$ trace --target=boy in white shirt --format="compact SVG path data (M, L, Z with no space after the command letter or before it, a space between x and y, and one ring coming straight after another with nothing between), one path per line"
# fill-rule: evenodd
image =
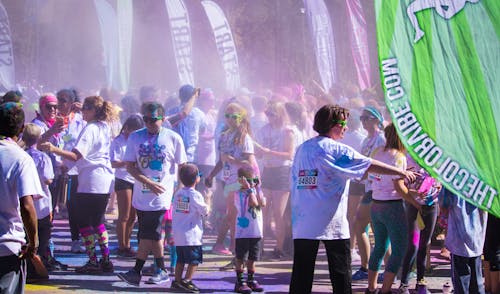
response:
M203 232L203 217L206 217L208 213L208 208L201 193L195 190L196 184L200 182L200 174L197 166L193 164L185 164L180 167L179 172L179 178L183 186L175 195L173 200L172 219L174 240L176 241L177 263L175 269L175 278L170 288L184 290L197 293L200 289L192 282L192 278L199 264L203 262L202 240ZM188 265L184 279L182 279L185 264L189 264Z
M166 120L163 106L157 102L144 102L141 111L146 128L141 129L129 135L125 154L123 161L127 162L127 170L136 180L133 189L132 205L136 210L138 218L139 230L138 234L139 244L136 261L134 268L125 273L119 273L117 277L132 285L139 286L142 275L142 269L149 253L153 253L157 270L147 283L160 284L169 281L168 273L164 266L163 249L162 222L166 211L170 206L175 184L177 166L186 163L186 156L184 147L181 137L171 130L162 127L162 123Z

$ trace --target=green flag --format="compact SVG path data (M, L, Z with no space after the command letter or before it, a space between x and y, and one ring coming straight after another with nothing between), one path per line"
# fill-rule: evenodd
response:
M402 140L413 158L433 176L440 180L447 188L485 210L500 218L500 197L498 193L500 186L500 6L500 0L375 0L380 71L386 104Z

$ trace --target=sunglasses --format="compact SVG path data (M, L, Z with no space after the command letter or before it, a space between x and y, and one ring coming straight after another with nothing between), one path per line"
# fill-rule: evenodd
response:
M235 120L241 117L241 114L236 114L238 113L232 114L226 113L225 116L225 118L228 118L235 119Z
M360 120L363 121L371 120L376 119L376 118L372 116L368 116L362 115L361 117L360 115Z
M333 122L334 124L338 124L342 126L342 127L346 127L347 125L347 121L345 120L334 120Z
M257 177L253 178L245 178L248 183L255 183L253 184L258 185L260 182L259 178Z
M158 121L162 120L164 116L152 117L143 116L143 121L146 123L156 123Z
M56 109L57 109L57 105L47 104L46 103L45 107L47 110Z

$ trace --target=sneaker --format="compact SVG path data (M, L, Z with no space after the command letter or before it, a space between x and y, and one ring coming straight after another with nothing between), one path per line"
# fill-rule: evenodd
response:
M222 245L217 245L217 244L213 246L212 251L213 254L222 255L232 255L232 252L226 248Z
M136 252L136 251L130 248L125 248L121 249L118 249L117 252L117 256L128 258L135 258L137 253Z
M75 272L85 274L92 274L101 273L102 271L102 270L98 263L89 261L86 264L80 267L76 268Z
M167 282L170 281L169 275L168 271L160 269L158 269L158 271L151 277L146 281L146 284L162 284Z
M264 288L259 284L257 280L251 280L247 282L247 284L251 289L254 292L263 292L264 290Z
M74 253L85 253L85 247L83 247L81 241L79 240L73 240L71 243L71 252Z
M381 293L379 289L374 289L376 290L370 291L367 287L364 293L367 294L379 294Z
M363 271L362 269L358 269L352 276L352 280L354 281L366 279L368 278L368 271Z
M136 286L140 286L141 277L141 273L135 271L135 270L132 269L125 273L118 273L117 276L123 281L131 285Z
M402 282L398 290L398 292L400 294L410 294L409 290L409 286L408 284L404 284Z
M183 279L184 280L181 280L179 284L183 289L191 292L192 293L199 293L200 290L199 289L192 281Z
M428 290L427 286L427 282L423 279L422 279L418 281L417 282L415 289L417 294L428 294L432 293Z
M54 258L49 258L48 262L47 262L46 266L49 271L63 271L67 270L68 266L68 265L63 264Z
M109 257L105 259L101 259L99 262L99 264L103 272L108 273L113 273L114 271L114 267L113 263L109 260Z
M239 293L249 294L252 293L252 289L248 286L246 282L236 282L235 285L234 292Z

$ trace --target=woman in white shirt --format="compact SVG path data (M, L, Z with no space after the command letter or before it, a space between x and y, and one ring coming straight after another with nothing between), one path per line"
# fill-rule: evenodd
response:
M75 201L75 205L79 208L81 212L78 217L79 230L87 252L89 260L84 266L77 268L76 272L88 273L113 272L113 265L109 259L108 234L104 222L104 215L110 194L111 187L114 177L109 155L111 139L111 130L107 122L114 121L119 114L111 102L105 101L101 96L90 96L85 99L82 108L83 119L88 123L81 132L73 149L69 151L61 149L49 143L40 144L40 149L53 153L71 161L75 161L78 171L78 188ZM103 258L98 262L96 254L96 241L99 244Z

